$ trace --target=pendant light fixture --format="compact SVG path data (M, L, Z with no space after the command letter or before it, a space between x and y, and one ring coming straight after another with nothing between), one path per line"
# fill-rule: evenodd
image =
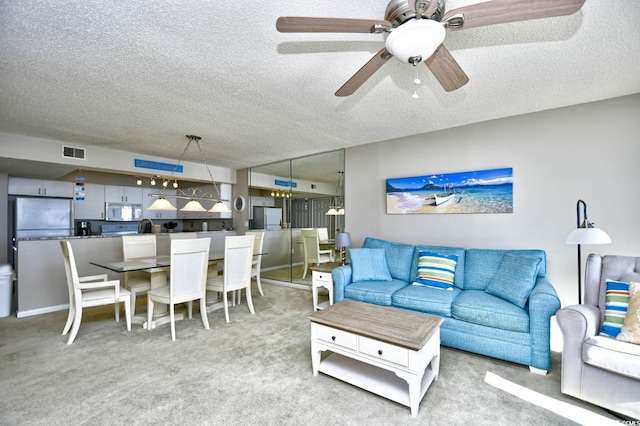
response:
M342 203L341 190L342 186L341 185L342 181L343 171L339 171L339 178L333 202L333 204L325 214L329 216L344 215L345 211Z
M200 143L201 137L193 135L186 135L188 140L178 162L167 182L174 180L174 187L177 187L177 181L172 178L175 171L181 163L186 152L192 142L197 145L202 161L206 168L217 196L207 192L203 192L200 188L187 188L184 190L176 189L176 195L164 194L164 186L161 194L148 194L158 198L147 210L177 210L166 198L185 199L190 200L180 211L201 212L208 210L201 205L200 201L214 201L214 206L207 211L217 213L228 213L232 211L220 200L220 192L207 163L201 148Z

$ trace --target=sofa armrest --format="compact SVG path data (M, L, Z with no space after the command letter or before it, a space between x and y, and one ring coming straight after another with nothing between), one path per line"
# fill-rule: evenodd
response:
M333 269L332 274L332 278L334 286L334 303L341 302L344 298L344 291L345 287L351 283L352 275L352 269L351 265L345 265Z
M530 329L532 341L532 362L531 366L543 370L548 370L550 367L550 346L551 318L559 310L561 305L557 293L552 285L546 277L538 277L535 285L530 294L528 302L530 322Z
M563 393L577 397L580 397L582 392L582 381L584 364L582 359L583 343L588 339L596 335L600 328L600 311L596 306L588 305L573 305L562 308L557 314L557 321L563 336L562 370L561 389Z
M568 345L574 347L580 347L584 341L598 334L600 327L600 312L597 307L590 305L571 305L561 309L557 314L557 321L563 335L565 349Z

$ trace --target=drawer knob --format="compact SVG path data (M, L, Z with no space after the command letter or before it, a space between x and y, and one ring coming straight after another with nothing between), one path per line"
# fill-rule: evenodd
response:
M382 350L378 350L378 355L382 355L383 351Z
M336 340L336 336L332 336L331 338L334 342Z

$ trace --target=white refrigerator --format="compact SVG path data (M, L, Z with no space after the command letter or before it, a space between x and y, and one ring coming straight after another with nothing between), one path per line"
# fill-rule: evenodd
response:
M273 230L281 228L282 214L282 210L281 208L254 206L253 215L253 219L252 228L256 229Z

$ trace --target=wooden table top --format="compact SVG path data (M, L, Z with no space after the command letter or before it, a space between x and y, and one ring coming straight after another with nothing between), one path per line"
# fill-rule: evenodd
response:
M419 313L410 312L395 308L382 306L345 299L321 311L315 312L308 317L313 322L399 346L414 350L420 350L440 326L444 320L442 318Z
M314 271L323 272L330 272L337 267L341 266L342 265L338 262L332 262L328 263L323 263L310 267L310 270Z

